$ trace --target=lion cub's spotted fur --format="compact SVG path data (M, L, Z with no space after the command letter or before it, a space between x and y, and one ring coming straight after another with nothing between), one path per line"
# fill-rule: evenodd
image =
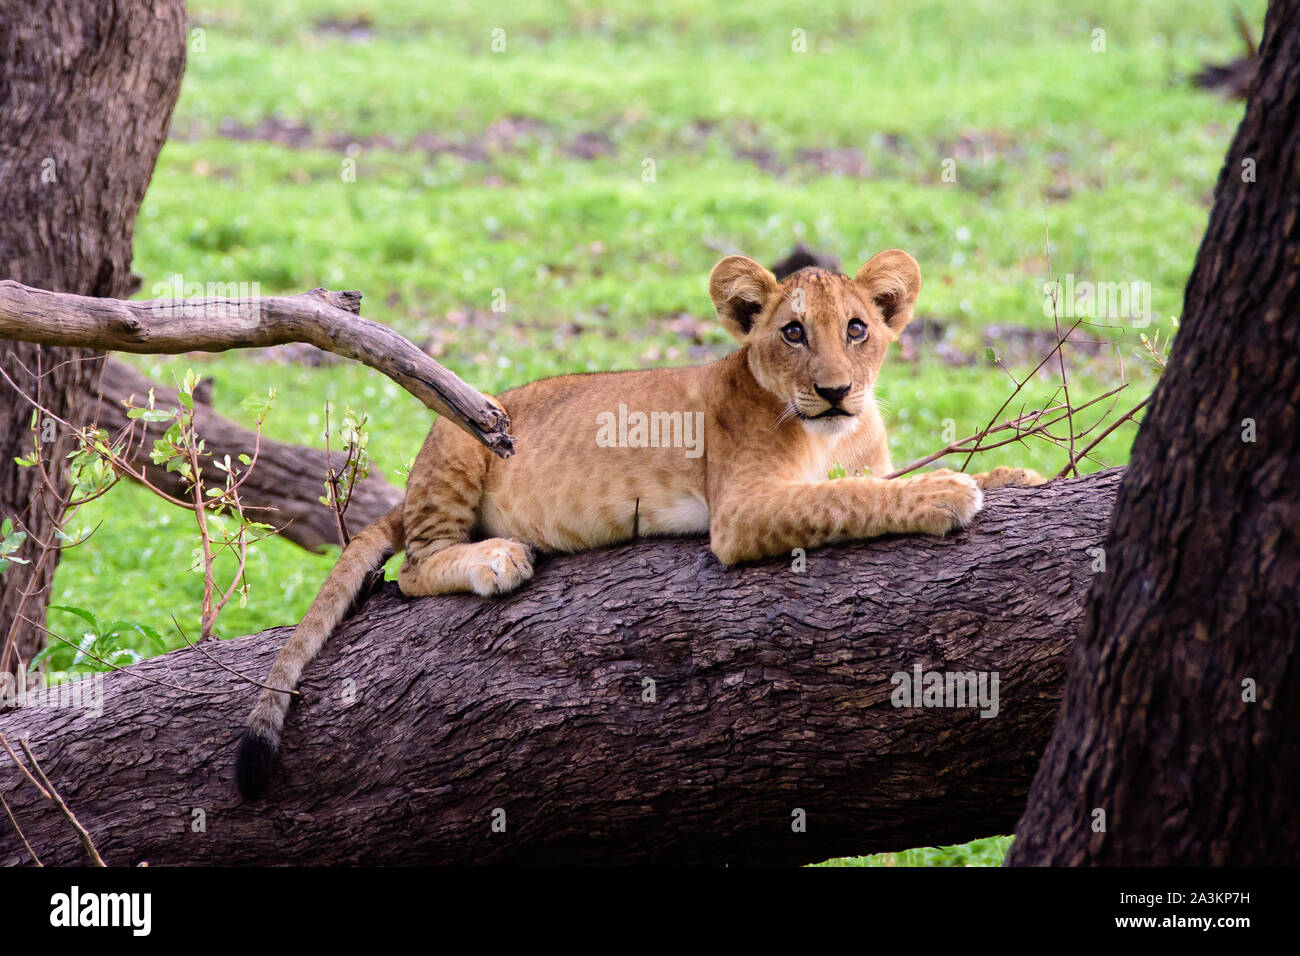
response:
M982 506L981 487L1039 482L1033 472L1004 468L976 477L942 470L888 481L880 477L892 471L886 433L872 393L888 347L909 321L921 284L919 266L902 250L877 254L852 278L814 267L779 280L752 259L730 255L710 275L710 292L720 320L743 347L722 360L700 367L566 376L535 382L499 395L517 438L517 453L500 460L446 419L436 420L411 470L404 505L355 537L276 661L266 684L290 689L358 593L366 575L397 549L407 552L397 583L408 596L470 591L486 596L510 592L531 578L536 551L572 552L648 535L708 535L713 553L726 565L834 542L895 533L941 534L967 525ZM621 406L644 413L703 414L703 454L687 455L682 447L608 447L597 442L598 423ZM283 691L265 690L253 712L237 760L240 791L252 797L266 784L289 700ZM827 480L834 463L870 475Z

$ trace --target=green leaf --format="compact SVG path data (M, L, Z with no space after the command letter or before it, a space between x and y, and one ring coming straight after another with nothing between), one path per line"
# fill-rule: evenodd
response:
M30 674L36 671L40 663L50 657L55 650L64 646L61 641L55 640L50 642L34 656L29 663L27 673Z
M166 643L156 630L142 623L124 620L118 620L110 623L103 628L105 635L116 635L131 632L138 634L146 639L160 651L165 651L167 648Z
M48 606L48 610L55 610L72 614L88 622L97 632L99 629L98 621L92 613L84 609L67 605L58 605L52 604Z

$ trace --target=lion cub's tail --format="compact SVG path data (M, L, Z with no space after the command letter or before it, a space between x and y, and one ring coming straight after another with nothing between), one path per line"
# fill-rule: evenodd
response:
M316 655L345 615L360 591L368 574L381 566L391 555L404 546L402 510L401 505L357 534L347 546L308 610L278 654L256 704L251 713L236 754L236 778L239 791L245 799L255 798L263 791L269 780L292 690L296 688L303 669Z

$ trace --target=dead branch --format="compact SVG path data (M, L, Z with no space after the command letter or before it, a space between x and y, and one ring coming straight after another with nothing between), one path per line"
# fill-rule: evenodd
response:
M0 281L0 338L54 346L79 347L147 354L175 354L190 351L218 351L305 342L357 361L383 372L429 407L447 417L502 458L514 452L507 415L493 400L478 392L392 329L348 312L343 303L358 300L361 293L318 290L287 297L164 299L140 302L49 292L8 280Z

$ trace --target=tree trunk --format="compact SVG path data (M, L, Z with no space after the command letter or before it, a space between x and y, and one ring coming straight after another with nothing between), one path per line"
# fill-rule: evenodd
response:
M1209 226L1188 285L1180 332L1139 434L1117 499L1115 523L1106 545L1107 572L1098 578L1070 662L1070 679L1056 730L1039 771L1008 862L1023 865L1248 865L1300 863L1300 645L1300 195L1300 1L1286 0L1272 4L1265 26L1258 79L1220 178Z
M310 551L340 542L333 510L319 503L329 465L324 450L261 439L256 464L239 490L248 516L282 530L278 533ZM154 441L166 430L166 423L129 422L122 402L134 396L138 406L152 387L159 408L177 406L176 390L151 382L132 367L110 358L105 364L99 388L102 399L90 413L112 435L132 423L140 437L131 447L133 466L144 467L148 481L174 497L188 500L191 492L179 474L152 464L148 455ZM195 403L195 429L214 459L252 455L257 442L256 434L223 417L201 403ZM346 513L348 528L354 532L383 516L403 500L403 490L389 483L372 467L370 476L356 486ZM340 468L343 452L336 447L332 456L333 468Z
M130 269L133 223L167 132L185 66L185 10L182 0L56 0L41 6L37 15L28 4L0 3L0 269L0 276L48 290L122 298L136 291ZM37 540L51 540L62 513L56 502L67 489L62 468L53 468L54 490L46 488L36 469L16 466L14 457L31 453L33 441L45 429L30 430L32 409L27 399L0 380L0 512L30 534L18 556L33 563L10 565L0 580L0 670L14 668L43 645L41 630L27 620L42 623L58 552L37 564ZM0 365L22 390L68 421L80 421L84 398L98 377L103 353L0 342ZM60 465L71 446L69 436L56 429L53 441L40 445L44 459Z
M490 601L466 594L408 601L389 586L339 629L305 676L302 700L291 710L271 789L262 801L241 804L233 786L234 744L257 691L192 648L148 660L102 680L103 710L45 707L59 690L42 691L29 707L0 714L0 732L12 741L23 735L110 865L205 863L801 863L841 855L962 841L1006 831L1016 820L1059 701L1065 651L1076 628L1120 472L1036 488L996 490L972 528L946 538L900 537L812 551L802 574L787 559L724 570L701 539L657 540L539 562L536 578L515 594ZM86 854L69 824L11 767L0 772L0 790L35 851L48 864L84 863ZM985 719L976 707L897 708L893 676L922 671L998 673L997 714ZM261 679L288 628L204 647L228 668ZM0 825L0 865L30 862L17 833Z

